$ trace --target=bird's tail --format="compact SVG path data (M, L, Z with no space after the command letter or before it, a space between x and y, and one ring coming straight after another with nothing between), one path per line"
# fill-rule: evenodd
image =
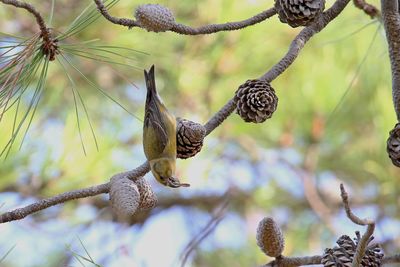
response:
M145 79L146 83L147 91L147 99L151 99L157 97L156 85L155 82L154 65L152 65L149 71L144 70Z

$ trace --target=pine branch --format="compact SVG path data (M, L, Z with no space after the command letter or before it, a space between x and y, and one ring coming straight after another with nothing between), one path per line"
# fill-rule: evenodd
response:
M350 0L337 0L333 6L322 14L319 19L315 21L309 26L302 30L292 43L290 50L281 61L261 78L266 80L271 81L280 75L295 60L301 49L310 38L316 33L320 31L330 22L340 14ZM110 185L108 183L88 188L63 193L53 197L45 199L25 207L0 215L0 223L22 219L28 215L52 206L74 199L87 197L109 192ZM206 135L210 134L217 127L232 114L236 107L234 97L226 103L204 126L206 129ZM133 181L138 178L146 174L150 169L148 162L145 163L133 170L113 175L116 176L125 176ZM112 21L117 18L111 17L108 13L101 0L94 0L103 17L105 13ZM0 0L14 3L21 3L14 0ZM274 7L268 14L276 13ZM249 18L248 23L256 21ZM294 44L298 44L297 48Z
M98 185L86 188L62 193L58 195L49 198L43 199L39 201L24 207L16 209L12 211L4 213L0 215L0 223L4 223L8 222L22 219L29 215L44 209L75 199L84 198L106 193L109 193L110 187L110 182ZM124 176L134 181L139 178L146 174L149 170L149 166L148 162L146 162L133 170L117 174L112 177L120 176Z
M222 31L230 31L242 29L256 24L261 22L275 15L277 10L273 7L245 20L234 22L228 22L220 24L214 24L206 25L196 28L191 27L180 23L176 23L168 30L176 33L186 35L196 35L209 34L216 33ZM125 26L129 28L137 27L141 27L140 23L136 20L124 18L118 18L110 15L102 0L94 0L95 3L99 11L106 19L114 24Z
M319 18L318 18L308 26L303 29L295 38L292 42L289 49L287 53L276 65L263 75L260 79L269 82L271 82L284 72L295 60L299 54L301 50L305 45L315 34L319 32L323 29L333 20L340 14L349 2L349 0L337 0L333 5L333 6L321 14Z
M35 8L35 7L28 3L17 0L0 0L0 2L1 2L5 4L15 6L15 7L24 9L31 13L35 18L37 23L38 24L40 29L41 35L45 43L50 43L51 41L50 32L44 21L43 17L42 16Z
M296 266L311 265L320 264L321 262L322 257L318 255L314 255L316 256L293 257L284 257L278 258L260 267L269 267L288 266Z
M400 121L400 51L399 47L400 37L400 21L399 6L398 1L392 0L381 0L381 6L382 12L383 22L385 29L388 44L389 54L391 64L392 78L392 90L394 106L398 121Z
M372 18L379 17L380 15L379 9L376 7L370 4L369 4L364 0L353 0L354 5L358 8L364 11L364 13L368 15Z

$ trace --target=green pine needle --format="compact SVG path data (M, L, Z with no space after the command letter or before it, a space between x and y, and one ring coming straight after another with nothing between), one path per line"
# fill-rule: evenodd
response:
M5 114L12 111L12 126L10 130L10 136L5 145L0 150L0 157L7 157L11 151L15 142L20 139L19 149L24 142L39 106L40 99L45 91L50 64L49 56L44 53L42 47L43 41L39 33L28 39L0 32L0 130L2 125ZM83 151L86 156L86 150L82 134L80 110L83 111L88 124L97 150L98 144L93 125L90 118L88 109L80 92L74 80L76 75L82 78L92 87L137 119L141 120L94 82L90 80L86 74L78 68L79 62L83 60L97 61L107 65L113 71L129 83L134 84L125 77L115 67L119 66L142 70L133 64L138 59L131 57L132 53L145 53L129 48L99 44L97 39L74 43L70 43L69 38L83 31L101 16L93 2L72 22L65 32L54 37L57 42L56 64L63 70L70 85L75 107L75 113L78 129ZM120 0L111 0L104 3L108 9L113 6ZM53 17L55 1L52 1L49 23L51 24ZM18 135L23 132L21 139Z

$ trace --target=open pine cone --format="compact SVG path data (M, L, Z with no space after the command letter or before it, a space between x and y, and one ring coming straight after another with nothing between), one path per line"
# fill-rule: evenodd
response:
M325 250L321 263L326 267L351 267L354 256L356 251L357 245L361 238L360 234L357 230L356 235L357 236L353 241L348 235L343 235L335 242L340 246L336 246L331 249L329 248ZM382 262L383 254L378 244L371 244L373 245L368 245L361 263L361 267L378 267L382 266ZM371 237L368 243L369 243L374 239Z
M293 28L301 26L306 26L311 22L320 14L321 14L325 7L325 0L275 0L275 7L278 13L280 21L288 24Z
M177 157L182 159L186 159L192 157L197 154L201 150L206 132L206 130L203 125L184 119L178 118L177 129Z
M400 123L397 123L394 128L390 131L388 140L387 141L387 151L390 158L395 166L400 167Z
M269 83L258 79L253 80L248 80L238 88L235 95L235 99L237 107L237 112L242 118L245 122L261 123L272 116L273 112L277 109L278 99L273 88L271 87Z

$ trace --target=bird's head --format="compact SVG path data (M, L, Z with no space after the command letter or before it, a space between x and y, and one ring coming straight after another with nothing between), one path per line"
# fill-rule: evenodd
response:
M150 164L151 170L153 174L157 181L166 186L174 188L183 187L187 187L191 185L184 183L180 183L179 178L178 180L175 176L174 178L175 170L175 159L163 158L162 158L150 161Z

